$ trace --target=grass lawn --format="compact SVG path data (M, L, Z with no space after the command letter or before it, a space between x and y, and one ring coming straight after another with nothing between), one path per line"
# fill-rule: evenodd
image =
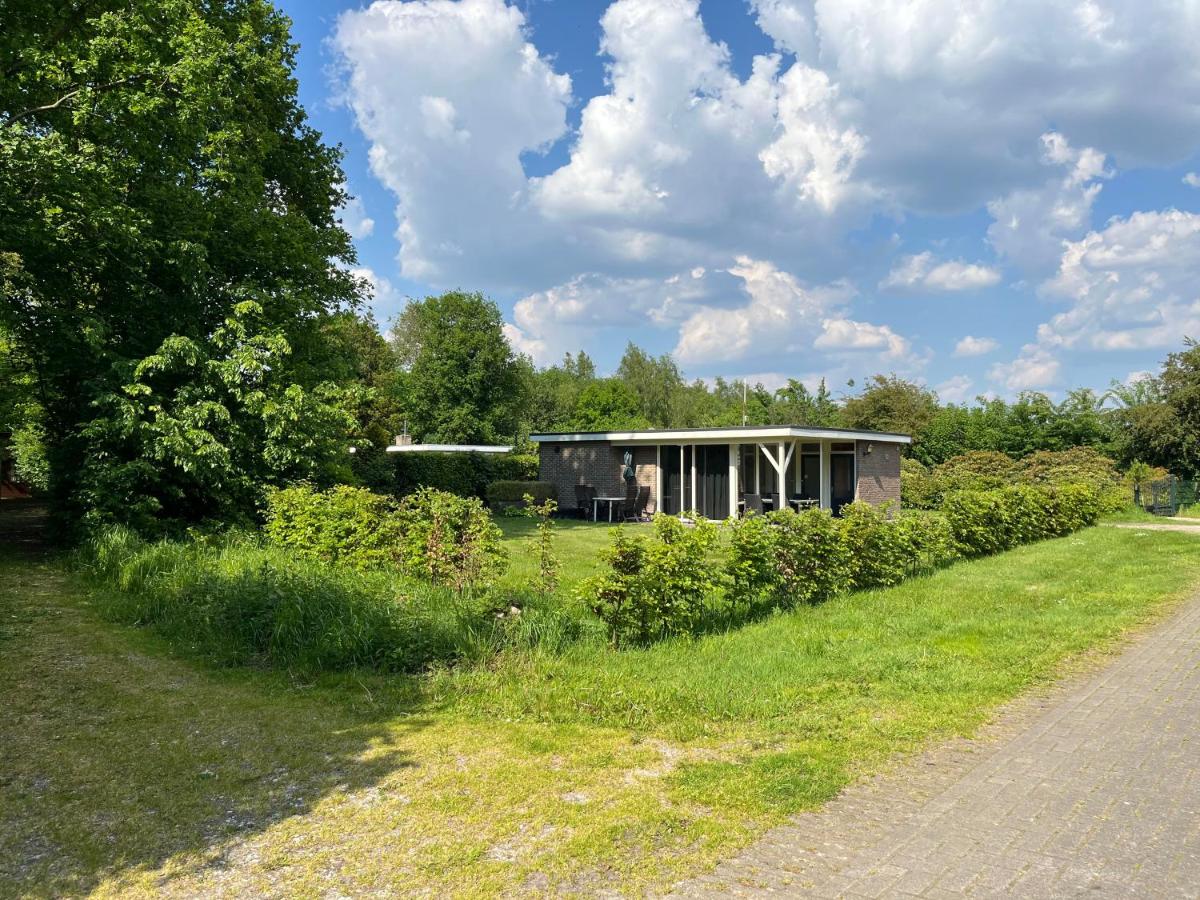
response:
M303 895L380 893L476 896L526 892L654 892L736 850L793 812L818 805L850 781L931 740L974 730L1002 701L1063 671L1064 664L1164 612L1200 582L1200 549L1193 534L1096 528L945 570L891 589L853 595L722 634L619 653L585 643L562 655L512 655L480 668L438 672L421 678L341 677L303 684L278 673L209 667L174 655L154 635L101 622L57 560L0 559L0 894ZM568 581L587 575L608 528L565 523L560 534ZM504 521L516 566L531 566L528 523Z

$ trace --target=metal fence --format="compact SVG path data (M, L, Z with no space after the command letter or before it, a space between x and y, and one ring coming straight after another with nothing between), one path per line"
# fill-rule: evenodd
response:
M1145 483L1134 489L1134 503L1139 506L1156 515L1173 516L1186 509L1196 507L1200 482L1170 477ZM1200 509L1196 509L1197 514L1200 515Z

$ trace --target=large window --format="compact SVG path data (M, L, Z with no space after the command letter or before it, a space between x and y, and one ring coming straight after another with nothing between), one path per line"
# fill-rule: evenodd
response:
M660 458L663 469L663 512L674 515L693 509L708 518L723 519L729 515L729 447L725 444L712 445L663 445L660 449ZM695 496L692 491L693 457L695 464Z

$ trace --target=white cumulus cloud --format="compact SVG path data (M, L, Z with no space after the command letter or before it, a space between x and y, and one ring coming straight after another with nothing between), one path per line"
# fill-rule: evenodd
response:
M919 209L966 209L1039 180L1037 156L1019 149L1032 145L1050 122L1073 140L1114 153L1125 165L1172 164L1194 151L1200 123L1200 55L1193 51L1200 37L1200 18L1192 6L1171 0L975 0L750 0L762 29L784 50L825 72L840 92L849 125L864 136L870 151L857 166L857 175L884 189L903 206Z
M953 353L954 357L972 357L985 355L999 348L999 343L992 338L978 337L967 335L956 343Z
M1102 187L1100 181L1113 175L1106 165L1106 156L1093 148L1073 149L1063 134L1049 132L1041 136L1043 164L1060 171L1039 186L1019 189L988 204L988 210L995 222L988 228L988 238L997 252L1024 270L1036 275L1046 275L1058 263L1064 240L1081 237L1090 224L1092 206Z
M958 260L938 262L930 250L902 258L880 284L881 288L921 288L949 292L980 289L996 285L1001 281L1001 274L997 269L976 263L968 263Z
M345 97L370 145L371 172L396 196L401 268L404 276L442 283L497 277L514 246L526 252L545 252L546 233L539 216L526 209L527 182L521 162L522 153L543 149L566 133L566 111L571 99L570 77L558 73L526 38L524 17L501 0L413 0L377 0L365 8L341 14L332 41L344 61Z
M972 390L974 383L970 377L959 374L951 377L935 386L934 390L943 403L963 403L971 399Z
M1171 209L1158 212L1140 212L1110 221L1105 228L1066 245L1057 275L1041 287L1047 296L1068 301L1070 308L1039 327L1038 340L1043 345L1057 347L1087 347L1100 350L1163 348L1175 347L1185 335L1200 335L1200 242L1200 215Z
M1194 188L1200 188L1200 174L1193 172L1188 172L1183 176L1182 181L1184 184Z
M340 211L340 220L343 226L351 237L356 239L368 237L373 233L375 225L374 219L367 215L365 207L360 197L351 195Z
M1102 228L1064 246L1057 275L1043 283L1039 291L1048 298L1065 304L1069 307L1038 327L1035 341L1025 345L1015 361L993 367L992 378L1011 389L1046 386L1059 379L1064 353L1160 350L1177 347L1184 336L1200 335L1200 284L1195 277L1200 268L1200 215L1171 209L1136 213L1124 218L1115 218Z
M998 363L992 366L989 372L991 379L1001 385L1009 392L1050 389L1060 383L1062 368L1061 362L1050 350L1036 344L1027 344L1022 349L1017 358L1008 363Z

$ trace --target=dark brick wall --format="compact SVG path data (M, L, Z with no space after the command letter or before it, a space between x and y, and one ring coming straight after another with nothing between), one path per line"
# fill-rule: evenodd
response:
M598 441L544 443L539 444L540 480L554 483L558 489L560 507L565 510L574 508L576 484L588 484L596 488L597 494L603 496L624 496L625 486L622 476L624 451L631 448L634 455L634 468L638 483L649 487L651 499L656 502L656 448L652 446L640 446L629 448Z
M877 506L891 501L898 506L900 502L900 445L878 441L858 441L856 445L857 480L857 498ZM866 452L868 446L872 447L871 453Z

